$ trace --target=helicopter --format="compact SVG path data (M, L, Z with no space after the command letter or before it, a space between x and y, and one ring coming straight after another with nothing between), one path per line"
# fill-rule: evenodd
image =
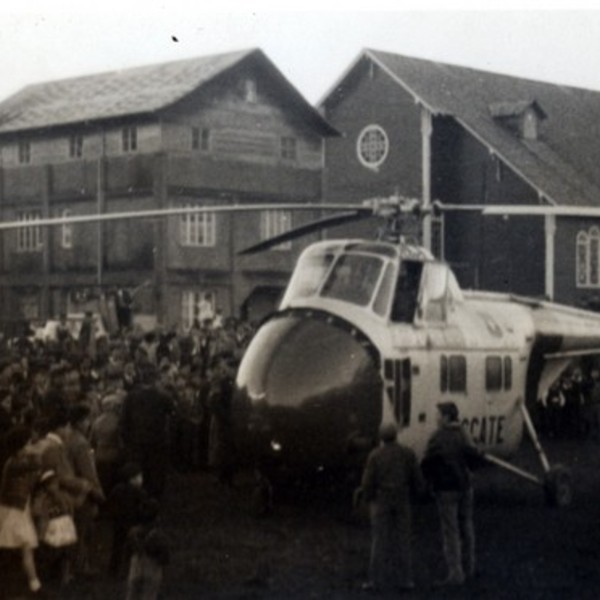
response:
M544 394L561 373L577 358L600 353L600 314L542 300L502 293L462 290L449 266L418 244L407 242L402 234L403 217L427 218L436 212L474 210L486 214L544 215L551 211L562 215L560 207L451 205L435 201L426 207L418 200L397 195L349 204L255 204L161 208L149 210L38 218L34 225L43 226L178 216L198 212L231 213L276 210L335 212L247 248L241 254L253 254L307 234L374 217L384 222L377 239L325 239L309 245L299 257L278 309L262 322L238 366L233 403L234 436L240 461L256 465L273 481L283 474L305 475L326 471L357 471L376 442L380 426L391 422L398 427L398 439L421 456L436 425L437 402L452 400L457 405L463 424L488 461L542 487L549 503L565 507L573 499L570 472L562 466L551 466L538 438L526 405ZM543 475L528 472L507 461L519 447L526 430L540 459ZM0 231L25 227L22 221L0 222ZM600 216L600 210L585 208L585 214Z
M563 507L572 501L571 473L563 466L551 466L540 443L527 406L544 395L560 374L578 357L600 353L600 314L546 301L502 293L462 290L449 266L418 245L407 243L400 234L398 215L408 213L422 218L426 213L418 201L397 197L365 202L365 210L328 217L248 248L245 253L260 251L306 233L375 214L387 220L386 233L377 242L360 239L330 239L313 243L300 255L278 310L264 321L245 352L237 373L234 412L240 455L256 462L269 475L362 468L368 452L376 445L379 426L390 422L398 427L398 441L412 448L420 458L436 426L437 402L453 401L458 408L463 425L488 461L542 487L550 504ZM541 461L543 476L526 471L509 462L521 443L526 430ZM520 207L510 214L544 214L540 207ZM466 207L436 204L428 210L462 210ZM494 207L489 214L502 214L502 208ZM488 207L468 207L486 213Z

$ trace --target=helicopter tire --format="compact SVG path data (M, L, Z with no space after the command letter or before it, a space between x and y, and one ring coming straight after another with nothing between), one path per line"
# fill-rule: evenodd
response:
M572 501L573 497L572 481L570 471L566 468L562 466L555 466L547 473L544 484L545 495L547 504L554 507L562 508L570 505Z

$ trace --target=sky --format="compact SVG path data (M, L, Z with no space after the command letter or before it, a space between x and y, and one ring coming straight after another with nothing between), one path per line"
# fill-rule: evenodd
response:
M98 0L88 9L84 0L24 1L5 0L1 6L0 56L4 57L0 85L1 100L28 84L260 46L286 77L312 103L319 102L365 47L523 77L600 90L600 11L570 1L571 11L560 6L529 2L488 2L486 10L471 10L468 3L446 10L427 0L402 3L403 10L395 9L399 1L344 2L345 10L335 9L331 0L278 3L222 0L214 10L205 10L201 1L118 0ZM273 8L284 3L285 10Z

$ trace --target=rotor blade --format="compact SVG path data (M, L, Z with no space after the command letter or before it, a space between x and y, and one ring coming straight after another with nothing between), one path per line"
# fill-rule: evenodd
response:
M334 227L369 217L373 214L371 208L365 208L326 217L310 222L273 237L240 251L237 255L247 255L256 253L271 248L280 244L327 228Z
M600 217L600 207L580 206L551 206L529 205L513 206L488 206L483 212L484 215L488 216L544 216L548 215L570 217Z
M311 211L320 210L327 211L356 210L356 204L309 204L305 203L301 204L273 203L269 204L252 204L242 205L179 207L108 213L102 213L56 217L49 217L25 220L0 222L0 231L27 227L50 226L73 224L94 223L119 220L153 218L168 216L177 216L200 213L229 213L256 212L273 210L286 211Z

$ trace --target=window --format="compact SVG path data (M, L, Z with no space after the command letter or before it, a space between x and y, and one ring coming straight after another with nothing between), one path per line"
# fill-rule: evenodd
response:
M441 356L440 373L440 388L442 392L466 392L467 386L466 357L458 355L448 357L443 355Z
M378 167L386 160L389 150L389 141L386 132L378 125L368 125L359 134L356 147L358 159L363 166L374 169Z
M123 152L135 152L137 149L137 127L133 126L123 127L122 134L122 148Z
M210 151L210 129L204 128L192 127L192 139L191 146L193 150Z
M27 140L20 140L18 146L18 160L20 164L27 164L31 162L31 143Z
M297 159L297 140L293 137L285 136L281 138L281 143L280 154L282 159L292 161Z
M576 239L576 283L578 287L600 287L600 228L596 226L592 226L589 230L579 232Z
M216 239L216 218L215 213L211 212L186 213L180 217L180 243L184 246L211 247L215 245Z
M69 142L69 158L81 158L83 155L83 136L78 134L70 135Z
M41 250L42 246L42 232L39 226L32 225L22 227L17 230L17 251L22 252L33 252ZM22 222L33 222L41 218L41 211L32 210L30 211L24 211L18 214L18 220Z
M207 309L207 305L213 315L216 304L214 292L199 291L193 290L185 290L182 294L182 324L185 330L192 327L196 321L200 322L202 315Z
M512 387L512 359L507 356L503 358L499 356L490 356L486 358L486 390L491 391L510 390Z
M512 389L512 359L509 357L504 357L504 390L508 390Z
M261 240L266 240L290 231L292 221L290 212L283 210L270 210L261 212L260 232ZM291 240L277 245L271 249L284 250L288 250L292 248Z
M244 82L244 98L246 102L251 103L257 103L257 85L255 80L251 79L246 79Z
M502 366L503 366L501 357L495 356L491 357L486 357L486 391L498 391L502 389Z
M324 284L321 293L322 297L336 299L362 306L369 305L374 294L383 266L383 261L378 257L355 254L346 254L339 257Z
M71 249L73 246L73 225L70 223L64 223L61 227L61 247L64 249ZM72 216L72 212L70 209L66 209L62 212L62 216L65 218Z
M440 260L444 260L444 219L443 215L432 215L431 220L431 251L434 256Z

